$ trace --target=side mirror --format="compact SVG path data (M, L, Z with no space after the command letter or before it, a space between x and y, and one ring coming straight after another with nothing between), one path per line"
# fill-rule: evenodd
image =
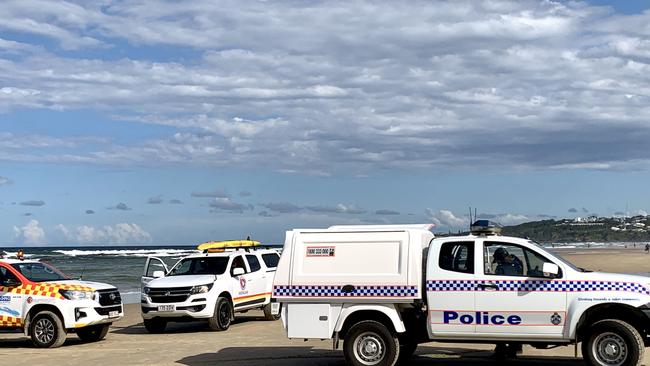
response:
M234 268L232 272L232 276L238 276L243 275L245 274L245 270L243 268L239 267L235 268Z
M543 267L542 272L543 272L545 276L552 277L557 277L559 273L559 268L557 264L551 263L547 262L543 264Z
M164 271L163 271L157 270L159 271L154 271L153 273L153 277L155 278L159 278L164 277L165 274Z

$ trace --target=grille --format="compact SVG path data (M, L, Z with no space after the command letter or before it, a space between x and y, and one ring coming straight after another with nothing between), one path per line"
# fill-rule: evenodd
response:
M179 287L175 288L149 288L149 292L148 294L151 299L152 303L170 303L183 302L187 300L190 295L190 291L192 287Z
M119 305L117 306L103 307L99 308L101 307L94 308L96 312L100 315L104 316L108 315L111 311L117 311L121 313L121 306Z
M111 290L98 290L99 296L99 303L103 306L118 305L122 303L121 297L119 292L116 288Z

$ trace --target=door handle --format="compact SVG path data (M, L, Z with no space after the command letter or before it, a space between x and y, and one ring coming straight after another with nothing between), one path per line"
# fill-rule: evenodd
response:
M499 286L493 283L480 283L476 285L478 286L477 287L482 290L498 290Z

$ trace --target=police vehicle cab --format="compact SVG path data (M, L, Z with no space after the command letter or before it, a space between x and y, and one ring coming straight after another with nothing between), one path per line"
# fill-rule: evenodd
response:
M205 243L199 246L199 251L181 259L169 269L161 258L149 257L146 261L142 283L141 311L145 328L152 333L159 333L164 331L168 322L194 320L206 320L211 330L222 331L228 329L236 312L244 312L254 309L263 309L266 320L277 320L279 316L271 314L270 302L273 279L280 256L277 250L259 247L259 242L246 240Z
M391 365L411 357L418 344L431 341L493 343L507 355L513 355L523 343L542 348L565 345L581 345L583 358L589 365L640 365L643 359L644 348L650 344L650 277L591 272L575 266L530 240L497 235L499 229L487 222L476 222L470 235L434 238L429 225L337 226L322 230L288 230L273 289L273 310L280 313L289 338L333 339L336 349L341 338L345 359L349 365Z
M68 332L74 332L83 341L99 341L105 337L111 323L120 319L123 315L123 308L120 294L117 288L107 284L77 280L73 280L49 264L36 260L14 259L0 259L0 330L23 330L26 336L30 336L35 347L48 348L59 347L64 343Z

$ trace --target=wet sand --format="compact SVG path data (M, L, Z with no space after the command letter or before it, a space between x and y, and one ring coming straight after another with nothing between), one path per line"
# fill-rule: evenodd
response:
M241 315L227 332L212 332L202 323L172 323L165 334L148 334L142 325L138 304L130 304L125 307L126 317L114 324L105 341L83 344L71 333L63 347L56 349L37 349L32 347L30 340L19 333L0 334L0 357L6 365L190 365L344 365L342 352L331 350L332 341L307 341L287 339L280 322L270 322L262 320L260 312L254 311ZM650 269L650 255L645 255L641 249L601 249L579 250L561 250L562 255L582 267L629 273L647 273ZM432 343L420 345L410 365L500 365L505 362L491 359L492 345L456 344ZM583 365L582 358L573 358L574 350L573 346L546 350L537 350L526 346L520 358L507 363L514 365ZM650 348L645 355L645 364L650 365Z

